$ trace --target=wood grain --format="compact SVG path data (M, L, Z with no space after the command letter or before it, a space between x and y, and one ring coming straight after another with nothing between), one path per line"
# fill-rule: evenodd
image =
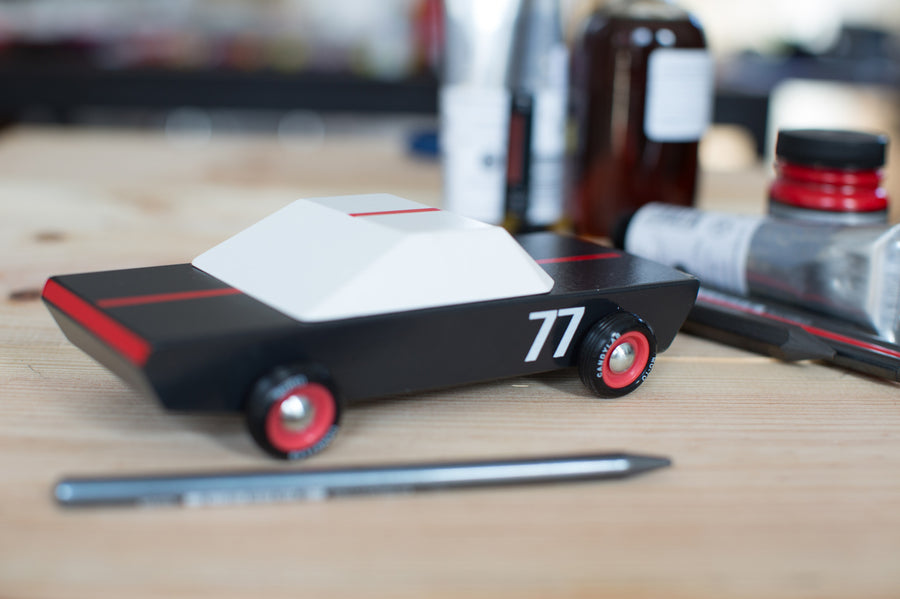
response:
M334 138L312 152L265 138L225 138L200 147L177 144L157 134L23 128L0 136L0 583L0 599L126 597L614 597L619 598L900 597L900 396L897 385L813 363L785 364L681 334L636 394L605 402L589 397L571 371L374 402L348 410L343 431L329 450L314 459L317 466L556 454L619 449L672 456L674 467L630 481L341 499L327 502L209 508L60 510L51 499L51 487L62 475L213 471L279 467L254 448L238 415L170 414L128 388L66 341L35 295L50 274L184 261L296 197L382 190L436 205L441 184L438 164L410 160L397 140ZM761 212L765 172L706 175L704 205L749 212Z

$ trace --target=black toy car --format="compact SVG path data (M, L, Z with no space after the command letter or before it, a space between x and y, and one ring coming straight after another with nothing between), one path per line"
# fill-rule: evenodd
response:
M690 310L699 287L696 280L670 268L582 240L551 233L533 233L516 239L552 281L548 292L305 322L190 264L57 276L47 282L42 297L68 339L137 389L158 399L167 409L244 411L253 438L271 454L288 458L305 457L323 448L337 432L341 413L346 405L361 400L576 366L585 385L599 397L618 397L638 387L652 369L657 351L666 350ZM373 215L424 214L435 210L416 208L348 214L348 218Z

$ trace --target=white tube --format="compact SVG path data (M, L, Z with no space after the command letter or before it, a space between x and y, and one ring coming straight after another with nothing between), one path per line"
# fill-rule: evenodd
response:
M894 343L900 338L900 226L846 226L731 215L660 204L650 204L638 210L629 223L623 246L630 253L680 268L698 277L702 284L735 293L765 297L851 321Z
M506 152L509 128L510 94L507 81L514 30L520 0L445 0L446 31L442 86L440 93L440 130L444 185L444 208L491 224L500 224L504 215Z

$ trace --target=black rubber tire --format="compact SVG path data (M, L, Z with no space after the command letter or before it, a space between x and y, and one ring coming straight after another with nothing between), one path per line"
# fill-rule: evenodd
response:
M245 418L250 434L259 446L273 456L284 459L303 459L316 454L327 446L338 431L342 409L332 383L325 369L312 365L276 368L257 382L251 391L245 406ZM293 395L308 397L316 408L310 425L299 431L290 430L282 426L279 417L273 411L280 410L280 403Z
M582 341L579 349L578 364L579 374L583 383L592 393L603 398L613 398L625 395L640 386L652 369L655 361L657 342L655 336L645 322L629 312L619 311L604 317L593 326ZM609 361L614 349L622 343L629 341L636 350L635 362L623 372L617 373L610 369Z

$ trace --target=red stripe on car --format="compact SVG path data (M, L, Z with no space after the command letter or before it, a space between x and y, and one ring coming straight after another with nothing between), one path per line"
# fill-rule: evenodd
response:
M539 259L535 261L539 264L562 263L594 260L603 259L616 258L620 257L620 254L609 252L611 253L605 253L582 255L563 257Z
M349 213L349 216L354 217L361 217L381 215L408 214L412 213L435 212L441 210L437 208L422 208L420 209L411 209L399 210L381 211L357 213Z
M57 308L124 357L137 366L145 366L151 352L151 346L147 341L64 287L52 280L48 280L44 288L42 295L44 299Z
M167 302L189 300L223 296L242 294L240 290L229 287L224 288L204 290L143 295L119 297L102 299L97 301L96 305L103 308L110 308Z

